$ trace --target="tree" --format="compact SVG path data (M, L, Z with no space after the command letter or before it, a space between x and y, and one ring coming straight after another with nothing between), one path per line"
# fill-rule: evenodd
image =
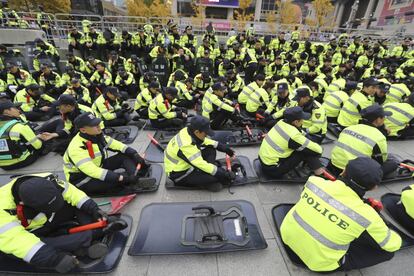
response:
M289 25L294 24L300 24L301 22L301 12L300 7L292 3L292 0L287 0L283 1L279 0L276 0L275 3L276 9L277 7L279 17L279 21L281 24L285 24Z
M170 16L171 12L171 2L164 2L161 0L154 0L150 1L142 0L127 0L127 5L128 15L134 16L151 17L166 17Z
M237 22L237 28L240 30L244 30L246 23L246 22L254 20L254 12L250 8L252 4L252 0L239 0L239 7L238 9L234 11L234 17Z
M38 11L38 6L41 5L44 7L44 11L50 13L69 13L71 9L71 1L69 0L56 0L52 1L32 0L12 0L14 1L9 1L9 4L10 8L14 9L19 12L22 11Z
M308 18L306 19L306 23L312 26L321 27L329 27L333 26L334 18L332 12L334 11L334 7L331 0L313 0L312 3L313 8L314 12L314 18Z

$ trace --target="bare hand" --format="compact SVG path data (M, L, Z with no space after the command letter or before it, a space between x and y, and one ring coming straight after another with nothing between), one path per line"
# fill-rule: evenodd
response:
M40 108L40 110L46 112L50 110L52 108L48 106L44 106Z

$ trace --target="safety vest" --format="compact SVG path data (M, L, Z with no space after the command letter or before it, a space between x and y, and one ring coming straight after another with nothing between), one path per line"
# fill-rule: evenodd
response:
M324 101L328 95L336 91L339 91L344 89L346 84L346 80L342 78L340 78L330 83L326 90L326 92L324 96Z
M98 71L95 71L91 77L90 80L92 83L103 84L107 86L110 86L112 83L112 74L108 71L106 70L102 73Z
M344 169L350 160L356 159L358 157L371 157L377 160L381 160L381 163L387 159L387 144L386 137L375 127L363 124L360 124L348 127L342 131L332 151L331 161L337 168ZM373 151L375 146L379 146L381 156L373 156Z
M401 237L396 233L389 229L378 213L361 199L358 195L341 180L331 181L317 177L311 176L305 185L299 200L284 218L280 229L283 242L291 248L312 271L333 271L340 266L341 260L349 248L350 243L357 239L365 230L382 249L391 252L398 250L401 246Z
M206 92L203 98L202 103L202 116L208 119L210 119L210 113L214 111L222 109L228 111L232 113L234 112L234 107L233 107L229 104L231 103L225 102L225 99L221 99L216 95L214 94L212 89L211 88L206 91Z
M181 172L186 171L190 173L196 168L201 170L211 175L215 175L217 171L217 166L204 160L202 156L200 146L212 146L217 149L218 142L210 139L206 137L201 145L197 145L189 133L188 127L184 128L176 135L170 140L165 150L164 155L164 164L165 170L168 176L172 172ZM179 152L185 156L186 160L182 159L179 155Z
M41 227L46 223L48 219L45 214L41 213L32 218L24 218L20 217L21 221L18 216L18 203L13 194L13 187L16 182L23 178L40 177L49 179L62 191L62 195L65 201L70 205L75 206L79 209L89 198L86 194L70 184L61 180L57 180L54 175L47 173L36 174L19 176L0 188L0 198L2 199L0 203L0 211L2 214L0 218L0 249L3 253L12 255L27 262L31 262L31 259L44 244L39 238L30 232ZM22 225L27 222L26 227Z
M109 181L107 180L117 181L117 179L108 179L110 171L106 169L102 168L103 161L109 157L109 150L123 153L128 149L126 145L110 137L105 136L106 145L100 148L98 144L90 141L84 138L78 133L71 141L64 155L63 159L64 163L63 167L66 179L78 187L80 187L92 179L98 179L102 181Z
M329 94L324 101L323 104L326 114L327 117L331 117L335 118L338 117L340 111L344 103L345 102L349 99L349 95L346 92L342 91L337 91Z
M134 110L138 110L142 108L147 107L149 106L149 102L153 99L153 94L148 90L150 89L146 88L138 94L134 105Z
M387 94L386 95L386 99L384 103L384 104L391 103L398 103L403 101L405 97L408 97L411 93L411 92L406 85L407 84L402 83L398 83L396 84L392 84Z
M389 136L398 136L398 132L403 129L407 127L412 119L414 119L414 107L407 103L391 103L384 105L384 111L391 111L393 115L385 117L384 125L390 130Z
M67 94L71 95L75 98L77 102L83 102L83 104L85 104L89 106L91 106L92 102L89 91L87 88L81 85L80 87L76 89L73 87L68 87L64 93L62 94Z
M14 137L20 138L20 133L10 133L10 129L14 128L12 127L20 122L17 120L10 120L8 121L0 121L0 164L2 164L4 160L8 161L13 159L18 158L27 153L28 153L26 146L18 140L11 140L10 138L11 134Z
M259 89L254 90L250 95L248 100L246 104L246 110L249 112L256 112L263 105L266 109L270 104L269 100L269 96L268 92L264 89L263 88L259 88Z
M177 96L177 100L187 100L191 101L193 98L189 91L188 90L186 85L180 81L176 81L175 86L176 87L178 91Z
M307 131L311 134L326 134L327 130L327 118L324 107L318 102L315 99L313 102L313 106L311 116L312 117L308 120L304 120L303 123L302 128L307 129Z
M411 185L403 189L401 196L401 202L407 214L413 219L414 219L414 184Z
M251 95L252 93L260 88L256 82L255 81L251 83L243 88L241 92L238 96L238 103L241 104L246 104L250 97L250 93Z
M262 142L259 151L259 157L264 164L269 165L276 165L279 161L279 159L288 158L296 149L289 148L289 142L291 139L302 146L296 150L301 151L306 148L318 153L322 153L322 148L317 144L307 139L304 135L299 129L294 126L287 123L282 120L280 120L267 134L265 138Z
M70 135L74 130L74 126L72 120L68 118L64 115L61 115L62 119L64 123L64 126L63 130L66 134ZM90 107L80 104L78 104L77 107L79 110L79 115L84 113L89 112L93 114L95 114L95 113ZM104 126L103 120L100 125L102 129Z
M338 118L338 122L340 125L345 127L358 124L361 118L360 111L365 108L370 106L374 103L373 98L364 94L360 91L356 91L356 92L352 94L349 98L344 104L339 114Z
M164 97L162 93L160 93L150 101L148 109L148 113L149 119L169 119L176 118L177 116L176 112L172 111L172 109L173 105L166 99L164 99Z
M201 74L199 74L195 76L194 81L194 85L196 89L201 91L205 91L210 87L211 87L213 83L212 79L210 79L210 82L207 82L202 79Z
M121 107L118 100L114 101L116 102L110 101L103 96L105 95L100 95L95 101L92 106L92 108L94 112L97 116L105 121L109 121L117 118L116 112L122 109L121 108Z

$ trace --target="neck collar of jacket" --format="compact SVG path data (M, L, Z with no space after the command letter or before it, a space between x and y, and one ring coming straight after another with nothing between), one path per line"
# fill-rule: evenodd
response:
M346 177L339 176L338 179L339 180L343 182L349 187L362 199L364 196L366 192L366 188L359 185L354 181Z
M202 140L197 137L194 133L194 129L193 131L190 127L187 127L187 131L190 136L191 137L193 142L197 145L201 145L203 142Z
M99 144L99 145L102 144L102 145L106 144L103 133L100 134L95 136L86 134L86 133L79 132L79 135L83 138L92 142L92 143Z

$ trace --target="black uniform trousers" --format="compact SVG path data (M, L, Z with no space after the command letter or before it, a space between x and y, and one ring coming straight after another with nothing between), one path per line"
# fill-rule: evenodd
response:
M264 164L259 156L259 158L263 172L270 177L278 179L283 178L283 176L289 172L294 169L303 161L309 166L311 170L315 170L321 168L322 166L319 159L320 155L314 154L308 154L304 152L300 151L294 151L290 156L286 158L280 159L278 163L274 165L268 165Z

